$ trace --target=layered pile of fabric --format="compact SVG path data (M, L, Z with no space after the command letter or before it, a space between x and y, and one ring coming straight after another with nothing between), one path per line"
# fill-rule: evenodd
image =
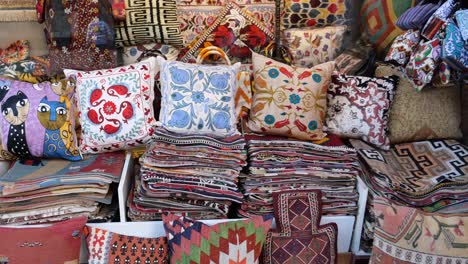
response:
M245 195L245 200L238 212L239 216L248 216L252 214L268 214L273 212L273 205L272 194L277 191L307 189L317 189L322 191L323 214L330 215L355 215L357 211L358 194L356 188L356 178L360 173L358 158L355 150L345 146L338 137L331 135L320 142L315 143L270 136L264 136L246 135L249 160L248 174L243 177L241 186Z
M240 203L243 197L237 186L239 174L246 161L245 140L240 134L222 138L200 135L179 135L163 129L157 129L155 133L155 142L150 145L140 159L141 168L135 180L135 187L129 198L129 216L133 221L146 220L160 220L162 212L170 212L203 219L226 218L230 207L233 202Z
M43 160L38 164L31 165L16 161L6 173L0 177L0 225L10 225L33 224L52 222L68 219L80 215L86 215L92 221L107 221L115 214L116 204L116 199L112 199L115 188L120 179L125 160L125 152L113 152L87 156L81 161L71 161L55 159L51 160Z
M361 242L362 248L370 250L372 244L374 223L376 219L372 209L372 204L374 197L382 196L392 200L397 204L419 208L429 213L457 214L468 213L468 148L464 145L455 140L432 140L398 144L392 147L390 151L383 151L358 140L351 140L352 145L356 148L363 164L364 172L362 178L369 188L368 204L367 209L362 240Z

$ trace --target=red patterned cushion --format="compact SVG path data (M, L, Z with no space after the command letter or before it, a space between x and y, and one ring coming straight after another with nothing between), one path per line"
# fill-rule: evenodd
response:
M167 247L167 240L165 237L147 238L123 235L94 227L86 227L87 237L87 242L89 253L88 262L104 264L109 263L142 263L154 263L165 264L169 263L169 257Z
M275 209L275 218L278 226L277 230L268 234L263 253L263 259L265 264L274 263L337 263L337 225L332 223L319 226L322 211L321 198L321 192L316 190L309 190L299 191L295 190L274 193L273 198Z
M344 137L361 139L383 149L388 149L390 142L387 133L387 125L389 117L389 110L395 94L395 89L398 82L398 77L394 76L377 78L372 78L360 76L338 75L332 75L332 83L329 87L327 97L328 101L326 123L326 130L331 133Z
M0 235L2 238L0 241L0 263L79 263L82 230L87 220L86 216L73 219L41 227L35 227L31 226L22 228L0 227Z
M188 46L188 51L180 59L185 62L193 60L204 47L209 46L216 46L222 48L229 57L232 63L237 62L250 63L252 54L252 50L258 53L264 53L265 50L274 39L274 35L266 26L247 11L233 2L229 1L221 11L216 21Z
M167 235L171 257L171 263L258 263L265 237L272 224L272 219L268 216L256 216L250 219L220 223L210 226L198 221L194 221L189 218L169 214L163 216L164 227Z

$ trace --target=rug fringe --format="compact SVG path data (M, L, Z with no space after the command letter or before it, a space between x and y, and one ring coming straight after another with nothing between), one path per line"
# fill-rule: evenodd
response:
M37 15L35 10L0 10L0 22L22 22L37 21Z

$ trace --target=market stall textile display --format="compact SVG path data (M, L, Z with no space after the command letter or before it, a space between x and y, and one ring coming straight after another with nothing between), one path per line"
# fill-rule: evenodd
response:
M244 200L237 214L244 217L253 214L268 214L273 212L273 203L272 194L277 191L301 189L320 189L322 193L323 214L331 215L356 215L358 195L356 188L356 178L359 174L359 165L356 151L345 146L338 137L331 135L324 140L316 144L311 142L292 140L283 137L269 136L246 135L248 155L249 159L248 174L241 177L241 189L245 196Z
M129 217L133 220L150 220L161 219L161 212L166 211L183 214L201 219L218 218L225 218L228 212L229 207L233 202L240 203L243 197L237 187L238 177L242 167L246 165L245 139L239 135L235 135L223 138L199 135L181 135L159 128L155 130L154 141L147 149L140 159L141 169L135 180L135 186L133 194L129 199Z
M5 174L0 177L0 224L8 225L13 224L32 224L63 220L75 215L85 214L91 219L104 217L100 214L102 204L111 204L112 192L111 184L119 182L123 167L125 155L122 151L91 156L85 156L83 160L74 162L56 159L50 160L41 160L41 164L34 166L16 161Z
M384 196L399 205L418 207L423 211L433 213L455 214L468 213L468 193L465 189L468 185L467 175L468 153L466 147L454 140L441 140L423 141L411 143L397 144L388 152L381 151L357 140L351 140L352 145L356 148L361 158L363 172L361 178L369 188L364 225L361 240L361 249L367 252L371 252L374 236L374 228L378 220L373 208L375 198ZM453 179L442 179L451 174ZM416 162L421 159L427 162ZM401 164L407 164L403 168Z

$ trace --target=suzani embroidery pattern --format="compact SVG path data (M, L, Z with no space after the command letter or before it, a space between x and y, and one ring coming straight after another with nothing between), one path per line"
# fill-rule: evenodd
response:
M83 153L97 153L130 148L145 144L150 140L156 123L153 106L154 93L151 89L154 85L155 59L151 58L142 62L108 70L100 70L89 72L82 72L70 70L64 70L67 76L75 75L77 79L77 87L78 113L82 127L82 136L80 142L80 148Z
M173 132L186 133L226 135L230 135L237 132L236 126L236 118L234 106L234 91L237 84L237 76L240 65L240 62L231 66L211 66L190 64L174 61L168 62L158 56L158 62L161 66L161 74L162 106L160 120L165 128Z
M389 110L394 97L396 87L398 80L396 76L377 78L372 78L359 76L337 75L333 75L331 84L328 90L328 105L326 125L327 131L341 136L353 138L360 138L381 148L388 149L390 143L387 134L387 126L389 115Z
M254 76L254 83L255 89L253 95L250 119L247 125L251 130L262 133L294 137L299 139L310 140L316 140L321 139L326 135L322 131L323 122L325 117L326 109L326 92L329 84L332 71L334 67L334 62L329 62L318 65L310 69L306 68L294 67L278 62L258 54L254 53L253 58Z

